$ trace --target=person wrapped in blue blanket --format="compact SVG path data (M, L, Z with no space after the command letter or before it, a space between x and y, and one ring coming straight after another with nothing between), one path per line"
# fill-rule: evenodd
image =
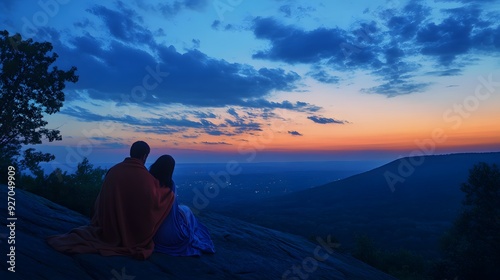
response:
M214 245L211 239L207 228L197 220L190 208L184 205L179 205L176 198L168 215L160 226L154 238L155 252L159 252L174 256L198 256L204 253L215 253ZM150 166L150 173L160 182L160 186L171 189L175 194L176 190L176 186L172 178L175 165L175 161L171 155L162 155Z

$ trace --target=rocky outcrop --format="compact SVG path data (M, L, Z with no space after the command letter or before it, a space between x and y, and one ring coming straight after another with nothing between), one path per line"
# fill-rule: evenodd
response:
M15 221L8 221L7 196L7 186L1 185L0 195L1 199L0 210L2 214L1 249L4 259L1 263L0 279L110 279L114 280L151 279L395 279L345 254L338 252L334 243L325 236L318 236L315 243L294 235L280 232L212 213L202 213L199 219L209 228L217 250L216 254L197 257L173 257L156 252L147 261L140 261L125 257L105 257L94 254L67 255L59 253L48 246L43 239L47 236L66 232L71 229L89 223L86 217L38 196L18 189L15 190ZM15 273L7 270L12 265L7 262L11 254L10 248L15 245ZM10 235L16 244L8 244ZM6 225L15 222L15 228Z

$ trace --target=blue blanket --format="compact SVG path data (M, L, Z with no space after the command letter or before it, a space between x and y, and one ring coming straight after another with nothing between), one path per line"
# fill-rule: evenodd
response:
M211 239L207 228L199 222L190 209L184 205L178 205L177 197L171 210L158 230L154 238L155 247L155 251L174 256L198 256L204 253L215 253L214 245ZM171 189L175 192L176 186Z

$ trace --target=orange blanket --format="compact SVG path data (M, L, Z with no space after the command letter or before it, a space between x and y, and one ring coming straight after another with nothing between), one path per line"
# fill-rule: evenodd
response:
M104 256L117 255L126 255L141 259L146 259L151 255L154 249L153 237L164 219L166 218L173 204L175 197L174 193L168 188L160 188L158 181L149 173L140 160L132 158L126 158L123 162L116 165L108 171L99 195L95 203L95 211L90 225L79 227L66 234L47 237L47 243L60 252L71 253L99 253Z

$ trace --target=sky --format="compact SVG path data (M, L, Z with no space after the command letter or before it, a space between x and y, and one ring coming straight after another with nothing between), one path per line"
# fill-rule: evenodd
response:
M79 82L66 84L64 105L58 113L47 116L48 128L60 129L63 140L37 145L37 149L55 154L57 164L74 165L86 157L95 163L120 161L127 156L130 144L142 139L151 145L153 159L162 154L171 154L180 162L232 162L351 160L389 160L405 156L442 153L500 151L500 1L437 0L433 1L373 0L334 1L268 0L77 1L73 0L55 0L25 1L2 0L0 28L33 40L51 42L58 57L55 65L64 70L76 66Z

